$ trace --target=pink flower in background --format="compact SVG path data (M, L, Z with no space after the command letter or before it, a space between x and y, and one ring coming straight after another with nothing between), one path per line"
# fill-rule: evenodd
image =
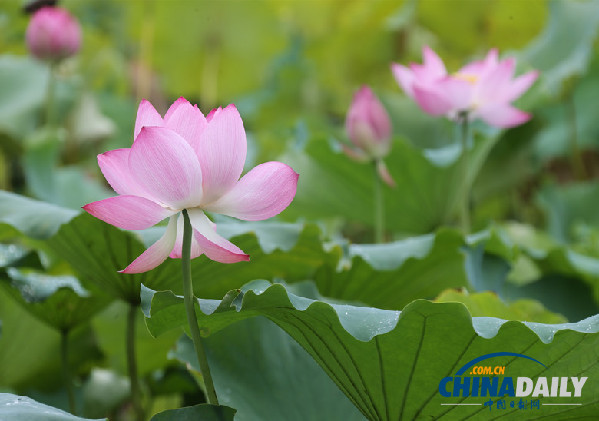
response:
M44 7L35 12L29 23L26 33L26 39L29 50L36 57L43 60L59 60L76 54L79 50L81 42L81 30L77 21L67 10L57 7Z
M187 209L193 229L191 259L204 254L211 259L225 264L248 260L250 256L217 233L214 225L203 211L213 212L251 221L267 219L278 214L288 206L295 196L298 176L291 167L279 162L268 162L257 166L240 179L246 156L246 135L240 115L234 105L214 110L206 117L186 100L180 97L162 118L148 101L143 100L139 106L134 133L134 142L131 148L108 151L98 156L98 163L107 181L119 195L85 205L84 209L94 216L112 225L129 230L147 229L168 217L169 221L165 234L121 272L130 273L144 272L159 266L167 257L180 258L182 251L183 223L182 210Z
M383 106L368 86L362 86L355 94L346 118L346 129L348 137L355 147L362 153L370 157L379 158L386 156L390 148L391 124L388 114Z
M353 159L364 162L372 160L376 161L378 173L386 183L393 187L394 183L382 159L389 153L391 144L391 122L387 112L381 103L369 87L364 84L356 93L347 114L345 125L347 135L354 147L343 145L344 152Z
M485 59L469 63L454 74L448 74L442 61L432 49L424 47L423 52L424 64L410 64L409 68L398 64L392 63L392 72L406 94L417 102L424 111L432 115L445 115L455 120L461 112L467 112L469 119L480 118L490 125L502 128L517 126L529 120L531 115L512 106L511 103L522 95L534 82L538 76L538 71L531 71L514 79L515 59L509 58L499 61L497 49L490 50Z

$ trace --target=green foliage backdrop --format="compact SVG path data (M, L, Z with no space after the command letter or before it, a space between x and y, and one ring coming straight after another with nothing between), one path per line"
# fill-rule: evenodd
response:
M81 52L55 66L54 125L46 124L49 66L29 56L23 37L30 17L23 12L24 0L8 0L0 7L0 340L0 420L135 420L125 341L128 319L133 324L144 417L148 420L341 420L522 418L522 411L513 408L500 415L483 406L443 407L438 381L478 355L505 350L540 358L547 368L534 370L521 359L501 360L512 376L588 376L579 407L547 407L536 415L554 419L592 419L599 411L599 352L599 120L597 116L599 2L590 0L468 0L170 1L64 0L59 3L79 19L84 34ZM145 97L162 113L181 95L207 112L212 108L235 102L249 139L246 170L271 159L290 164L300 175L297 195L289 208L273 220L250 223L214 216L218 231L250 255L251 261L224 266L203 256L192 261L198 316L222 407L205 404L203 380L185 326L180 261L172 258L152 271L134 276L117 273L163 233L163 225L139 232L122 231L81 211L81 205L114 195L97 166L96 154L131 145L137 105ZM478 121L471 125L471 162L464 182L457 124L425 114L401 90L391 74L390 63L420 62L425 44L441 55L450 73L493 48L517 60L517 75L536 68L540 79L515 105L534 115L527 124L508 130L493 129ZM364 83L371 87L388 111L392 125L391 153L384 159L396 187L383 186L386 244L374 244L373 168L349 159L340 146L348 142L343 123L354 93ZM66 412L69 405L60 359L66 336L78 418ZM458 204L466 185L471 185L472 233L458 229Z

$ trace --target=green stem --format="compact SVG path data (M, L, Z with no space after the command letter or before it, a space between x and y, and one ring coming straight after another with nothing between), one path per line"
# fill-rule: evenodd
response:
M570 159L571 165L574 171L574 174L577 180L582 180L586 178L586 172L580 149L578 143L578 136L575 101L572 92L568 97L566 104L570 129Z
M375 161L373 166L374 182L374 213L375 235L375 242L379 244L383 243L384 237L384 227L385 223L384 216L384 203L382 185L380 177L377 170L377 164Z
M194 304L195 300L191 275L191 266L190 262L191 244L192 229L187 210L183 210L184 225L184 229L182 249L182 266L183 278L184 300L188 322L197 356L206 391L208 403L214 405L218 405L218 401L202 340L199 327L197 321Z
M63 381L67 391L68 396L69 408L71 414L76 415L76 407L75 402L73 382L71 376L70 368L68 360L69 350L68 344L69 330L65 329L61 331L61 355L63 375Z
M49 67L49 71L47 91L46 104L46 110L45 122L47 127L52 127L54 123L54 113L53 113L55 98L55 84L56 80L55 73L55 64L50 62Z
M460 202L460 221L463 233L468 235L470 231L470 184L468 175L469 169L468 135L468 113L464 111L460 112L458 121L461 127L461 144L462 152L461 179L462 187L461 192L462 194Z
M144 412L141 403L141 397L136 358L135 341L135 336L136 314L138 309L138 305L131 303L129 305L127 323L126 341L127 347L127 363L130 382L130 387L131 397L137 421L144 421Z

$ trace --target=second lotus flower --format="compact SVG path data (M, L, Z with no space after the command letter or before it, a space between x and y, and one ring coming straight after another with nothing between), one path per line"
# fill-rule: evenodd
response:
M443 62L435 52L427 46L423 50L424 64L412 64L408 67L398 64L392 64L392 71L397 81L408 96L415 100L424 111L432 115L446 115L454 120L461 113L465 112L470 119L480 118L493 127L507 128L522 124L530 119L531 115L514 107L510 104L523 94L534 82L538 76L538 72L531 71L514 79L515 59L509 58L499 61L497 49L490 50L485 59L469 63L454 74L448 74Z
M139 106L134 134L134 142L131 148L112 150L98 156L98 163L107 181L119 195L85 205L84 209L97 218L122 229L139 230L148 228L169 217L165 234L121 272L138 273L153 269L169 257L180 258L182 251L183 223L180 211L187 209L193 229L191 259L204 254L210 259L224 263L231 263L249 260L249 256L236 246L218 234L214 225L203 211L222 214L250 221L262 220L277 215L289 205L295 196L298 176L291 167L279 162L268 162L257 166L240 179L246 157L246 136L241 118L234 105L213 110L206 118L197 107L180 97L162 118L150 103L144 100Z
M373 161L382 180L393 188L395 184L382 158L389 154L391 146L391 122L388 114L383 105L369 87L364 84L355 94L351 105L347 113L345 125L347 135L353 146L342 145L343 151L351 158L360 162Z
M81 29L77 20L65 9L58 7L47 7L42 8L35 12L28 26L26 33L26 38L29 49L34 56L42 60L57 61L73 55L79 50L81 43Z

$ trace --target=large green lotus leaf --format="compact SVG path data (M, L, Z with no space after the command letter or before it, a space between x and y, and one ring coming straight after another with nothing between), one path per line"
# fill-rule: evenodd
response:
M18 268L34 268L39 269L43 268L40 258L38 253L29 250L22 246L14 244L0 244L0 268L5 268L9 267Z
M596 100L595 92L599 89L599 62L595 59L586 75L576 80L572 90L564 101L546 105L535 110L536 119L545 123L541 130L530 137L534 142L534 156L537 161L544 163L548 161L567 157L571 154L573 137L575 136L578 147L583 150L591 149L596 150L598 145L596 141L599 130L599 125L594 111Z
M519 262L524 261L526 265L531 265L531 267L522 269L522 274L529 276L539 273L546 274L556 274L574 277L584 280L596 290L599 282L599 256L592 254L584 254L577 250L575 246L566 245L557 243L545 233L527 225L512 223L499 226L489 234L491 238L490 243L499 244L503 242L504 250L511 250L511 260L517 271ZM490 250L508 258L507 252L502 254L499 247L491 247ZM599 292L594 293L599 300Z
M195 421L199 420L204 421L233 421L235 415L236 411L230 407L205 404L177 409L172 409L157 414L152 417L150 421Z
M30 161L26 160L27 168L32 170L28 172L28 184L32 191L34 196L44 201L68 208L78 210L86 204L112 196L113 192L110 191L89 176L86 171L74 166L57 168L49 162L41 162L47 159L47 155L37 156Z
M484 417L489 409L481 404L489 398L442 398L438 390L440 380L457 372L460 367L482 355L498 352L522 353L543 363L543 368L523 358L505 357L497 358L494 363L504 365L509 375L535 377L583 376L592 379L598 375L599 315L577 323L553 324L507 321L490 317L471 317L464 305L457 303L433 303L421 300L411 303L400 312L372 308L330 304L290 294L282 285L270 285L266 282L257 282L233 301L229 295L223 302L199 299L198 322L205 335L212 334L237 321L260 315L269 318L289 334L314 358L345 394L368 419L464 419L470 417ZM152 292L144 289L146 323L151 332L156 335L187 323L182 299L169 292ZM581 398L570 398L581 405L575 407L543 406L538 415L580 419L595 416L599 408L595 383L588 383ZM507 419L521 419L522 414L517 407L501 414ZM444 406L447 401L458 403L477 403L470 406Z
M599 205L599 183L592 181L587 182L574 183L562 186L549 184L544 186L540 191L536 199L546 216L547 228L548 232L560 242L567 243L573 239L574 230L578 224L589 225L599 227L599 217L596 210Z
M54 199L59 193L56 188L55 183L56 176L54 172L57 168L61 155L61 150L65 145L66 132L63 128L44 127L30 134L23 142L24 150L22 160L23 172L25 176L27 187L29 192L38 199L60 205Z
M564 276L577 278L583 280L591 286L595 301L599 303L599 258L587 256L565 247L561 247L553 250L544 256L539 256L536 262L544 273L557 274Z
M15 302L13 298L6 293L4 288L0 288L0 318L3 322L0 343L0 389L22 390L35 389L51 390L62 386L60 358L60 334L54 329L42 322ZM71 353L70 364L74 371L81 369L82 372L89 368L90 360L99 359L93 335L90 329L83 327L74 330L70 336L70 345Z
M42 105L46 96L49 71L42 63L32 58L3 55L0 59L0 88L3 93L0 103L0 132L8 134L11 138L17 138L32 130L36 124L36 112ZM15 150L19 150L23 147L13 139Z
M169 259L157 268L144 274L123 274L119 273L163 233L164 228L157 228L142 234L146 244L142 243L135 233L123 231L83 213L78 215L76 211L6 192L0 192L0 221L34 239L48 239L47 243L52 250L70 264L84 282L91 281L113 296L133 302L138 301L140 283L158 289L181 290L181 264L179 259ZM196 284L196 293L201 296L220 297L227 291L258 277L276 278L281 277L291 281L309 279L318 267L326 263L334 266L339 259L340 249L334 246L329 252L323 248L320 231L315 225L285 224L276 222L254 223L243 223L219 220L219 232L226 236L251 256L252 264L242 263L226 265L211 261L203 256L193 261L192 266Z
M466 265L469 279L476 290L492 290L508 301L520 298L533 298L540 301L552 311L562 313L571 320L579 320L599 312L599 258L593 254L584 254L572 247L559 244L547 234L527 225L515 223L505 223L468 237L470 245L467 251Z
M1 387L8 387L26 384L36 378L42 377L41 372L47 379L50 371L53 375L60 375L59 367L60 359L58 351L60 337L56 331L38 320L21 307L2 289L0 293L0 317L3 321L2 332L0 339L0 369L2 373L0 383ZM36 345L32 346L32 337L35 337Z
M12 193L4 191L0 191L0 223L9 225L29 237L36 239L47 239L56 233L61 225L69 221L79 213L76 211L36 200Z
M543 82L547 89L555 93L559 92L563 82L571 76L584 74L586 70L591 57L599 23L599 3L592 1L579 1L553 0L549 3L550 12L548 21L544 30L521 54L525 61L541 72Z
M515 286L507 281L499 294L505 299L511 301L526 298L532 298L543 303L544 306L554 312L562 314L571 321L576 321L581 320L591 315L599 313L599 305L594 297L594 290L590 285L579 278L580 277L555 274L546 274L539 278L536 282L521 286Z
M50 275L45 272L37 253L28 251L21 246L0 244L0 285L24 308L39 319L51 326L61 331L70 330L79 325L86 323L96 313L107 304L109 298L99 295L93 295L83 287L75 277L67 275Z
M91 293L82 287L77 278L67 275L49 275L43 272L28 270L20 270L13 267L4 269L0 268L0 285L24 308L39 319L60 331L69 330L87 322L108 303L109 297Z
M277 233L278 239L274 241L263 240L262 229L254 232L249 227L249 233L232 236L231 241L250 255L250 262L231 265L225 265L203 258L195 260L192 265L195 294L199 296L212 297L222 296L227 290L240 287L252 279L263 278L273 280L277 278L287 279L291 282L300 281L311 278L317 269L323 265L334 265L339 261L341 250L337 247L333 247L330 251L325 249L322 242L320 229L313 225L305 225L299 233L287 232L283 229ZM291 248L289 236L297 239Z
M31 381L37 384L62 382L56 375L59 367L58 336L46 326L50 326L58 330L72 329L85 323L107 303L105 299L89 295L81 286L76 278L65 276L50 276L30 268L42 269L38 254L19 246L0 244L0 288L4 291L0 299L1 307L0 316L5 320L6 336L0 340L0 370L3 374L0 378L0 386L25 386ZM78 330L71 337L71 345L78 354L76 359L79 364L85 355L90 355L89 342L89 331ZM32 319L32 315L46 324L40 326L38 321ZM31 346L34 340L42 341L36 346ZM31 363L38 360L39 364ZM19 303L20 308L14 306Z
M464 263L465 257L461 249L464 244L463 237L456 230L442 229L436 233L413 237L387 244L373 245L349 245L349 261L339 269L329 265L322 266L314 277L319 290L325 296L350 301L357 301L380 308L391 309L400 309L417 298L432 298L447 288L465 287L469 285Z
M204 343L207 351L211 371L220 403L233 407L238 411L235 419L239 421L248 420L299 420L362 420L363 416L342 393L332 380L327 376L313 359L292 338L270 321L262 317L240 321L205 339ZM179 341L173 356L199 372L199 367L191 339L184 334Z
M487 229L471 235L467 237L468 244L475 247L482 244L487 252L500 256L510 262L515 262L519 258L523 251L529 250L534 255L544 254L557 246L556 241L547 234L529 225L514 222L512 223L494 224ZM525 283L525 279L521 279L521 283Z
M118 298L134 303L138 302L140 284L153 285L160 289L180 289L180 268L176 269L172 264L164 264L149 272L138 274L124 274L117 272L123 269L145 250L146 248L134 233L121 230L115 227L97 219L86 213L82 213L68 223L61 226L57 233L46 241L50 248L62 258L68 262L83 280L92 282L108 293Z
M0 393L0 418L4 421L82 421L90 419L78 417L63 411L35 401L25 396L21 396L5 393Z
M528 123L506 131L502 133L500 138L489 154L488 159L477 176L473 187L472 198L474 205L472 211L473 226L478 229L488 226L492 221L506 219L514 209L514 197L516 191L522 191L522 186L538 173L540 165L534 165L531 161L531 150L534 137L542 126L540 119L535 118Z
M428 233L440 225L452 221L458 197L463 186L461 182L460 147L452 145L434 149L421 150L409 144L405 139L398 138L394 141L391 153L385 160L391 174L397 185L395 189L383 184L387 229L414 234ZM280 159L293 167L301 176L296 197L283 216L291 219L301 217L316 219L323 218L344 217L348 220L372 225L374 220L373 190L374 180L372 165L356 163L323 139L314 139L301 150L292 149ZM483 136L477 136L475 147L470 149L470 168L467 179L472 182L499 136L496 131Z
M110 92L96 92L94 94L102 113L108 117L114 124L116 128L115 133L108 139L102 142L103 150L110 150L122 148L130 148L133 142L133 132L137 110L139 104L132 98L127 96L123 97L115 95ZM107 62L111 62L111 57L107 57Z
M83 170L75 166L59 167L61 153L64 148L66 134L65 130L44 128L35 132L26 139L27 144L23 159L23 167L29 191L38 199L64 207L78 210L85 204L110 197L113 193L91 177Z
M0 88L3 93L0 103L0 149L7 146L14 152L20 152L23 146L22 140L39 127L40 119L45 123L42 112L46 106L47 90L50 71L50 66L29 56L23 56L3 55L0 59ZM72 106L81 80L74 77L65 76L69 69L54 78L54 94L53 111L55 120L61 121ZM22 39L22 32L18 37Z
M162 265L153 271L144 274L126 275L118 273L143 252L146 248L134 233L120 230L95 218L88 214L7 192L0 191L0 221L31 238L46 240L49 247L72 266L86 284L89 280L113 296L132 302L138 301L140 284L154 285L158 289L178 289L180 282L180 268L173 265Z
M567 322L563 316L548 311L539 301L523 299L518 300L508 303L503 302L497 295L491 292L470 293L451 289L443 292L434 300L437 302L458 302L464 304L472 316L479 317L495 317L508 320L528 321L553 324Z

